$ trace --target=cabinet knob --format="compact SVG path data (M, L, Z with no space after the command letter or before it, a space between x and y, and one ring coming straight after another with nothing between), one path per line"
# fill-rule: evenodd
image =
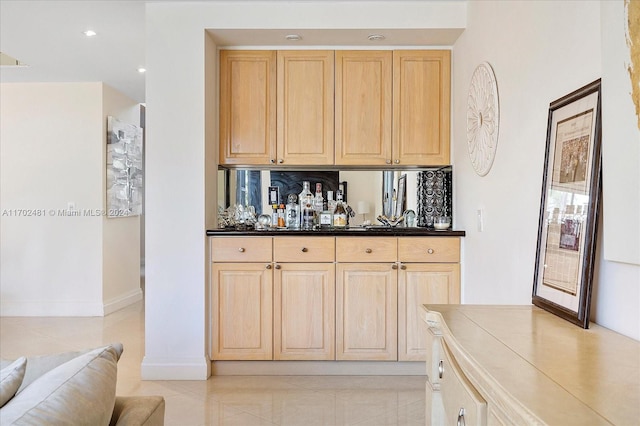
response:
M278 162L279 163L281 164L285 162L284 161L283 159L279 159Z
M270 264L268 264L264 267L268 270L270 270L272 267L272 265Z
M434 250L430 248L427 250L428 255L429 254L433 254L434 252Z
M270 163L273 164L275 164L275 159L270 159Z
M370 253L372 253L372 249L370 248L368 248L364 251L369 254Z
M386 164L391 164L391 160L386 160Z
M444 371L444 367L443 360L440 360L438 366L438 375L439 379L442 379L443 377Z
M393 270L397 270L398 269L398 265L397 264L393 264L392 267Z
M275 269L279 270L280 268L281 270L281 266L278 264L276 264L275 267Z
M308 252L308 249L305 247L304 247L300 250L304 253Z
M397 159L393 162L396 164L399 164L400 162L401 161Z
M237 250L241 253L245 252L245 248L241 247Z
M465 426L465 421L464 416L465 412L464 408L461 408L458 415L457 422L457 426Z
M406 270L407 269L406 265L402 264L401 264L400 268L403 270Z

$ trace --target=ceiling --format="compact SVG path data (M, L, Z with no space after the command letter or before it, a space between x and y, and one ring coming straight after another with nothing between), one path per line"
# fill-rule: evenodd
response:
M0 66L0 82L72 82L101 81L139 102L145 103L145 77L137 69L145 66L145 0L64 1L50 0L30 1L0 0L0 52L11 56L27 66ZM374 29L342 29L268 30L227 29L208 31L219 46L307 46L452 46L463 29L387 29L378 31ZM385 39L372 44L366 37L370 34L379 32L385 34ZM302 35L302 40L297 42L287 41L284 37L292 32ZM94 30L98 35L88 38L82 33L89 29Z

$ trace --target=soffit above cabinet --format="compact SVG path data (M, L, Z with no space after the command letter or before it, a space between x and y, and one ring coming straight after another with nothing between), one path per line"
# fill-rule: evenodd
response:
M465 29L463 28L454 28L384 29L263 29L259 30L251 29L213 29L207 30L216 45L220 47L247 46L257 46L274 47L285 46L293 48L315 46L356 46L360 49L379 49L385 46L435 46L452 46ZM368 37L375 34L384 35L384 40L369 41ZM286 35L298 34L302 38L297 41L291 41L286 38Z

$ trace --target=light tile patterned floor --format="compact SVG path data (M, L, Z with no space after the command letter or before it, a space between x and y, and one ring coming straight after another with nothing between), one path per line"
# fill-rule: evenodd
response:
M140 369L144 348L144 314L141 302L102 318L60 318L6 317L0 318L0 357L10 359L23 355L38 355L90 348L113 342L123 342L124 352L118 364L117 395L164 395L166 402L165 424L169 426L214 425L295 425L310 426L315 425L404 426L425 424L425 377L387 376L215 376L206 381L140 381Z

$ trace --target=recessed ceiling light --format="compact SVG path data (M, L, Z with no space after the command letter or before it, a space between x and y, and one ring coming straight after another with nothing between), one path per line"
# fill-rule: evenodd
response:
M298 41L302 40L302 37L300 35L296 34L290 34L285 36L285 39L289 41Z
M377 41L384 40L385 38L385 36L380 34L372 34L367 37L369 41Z
M83 32L84 35L88 37L92 37L97 35L97 33L95 31L91 30L87 30Z
M140 73L144 73L146 72L146 68L142 67L140 67L136 70Z

